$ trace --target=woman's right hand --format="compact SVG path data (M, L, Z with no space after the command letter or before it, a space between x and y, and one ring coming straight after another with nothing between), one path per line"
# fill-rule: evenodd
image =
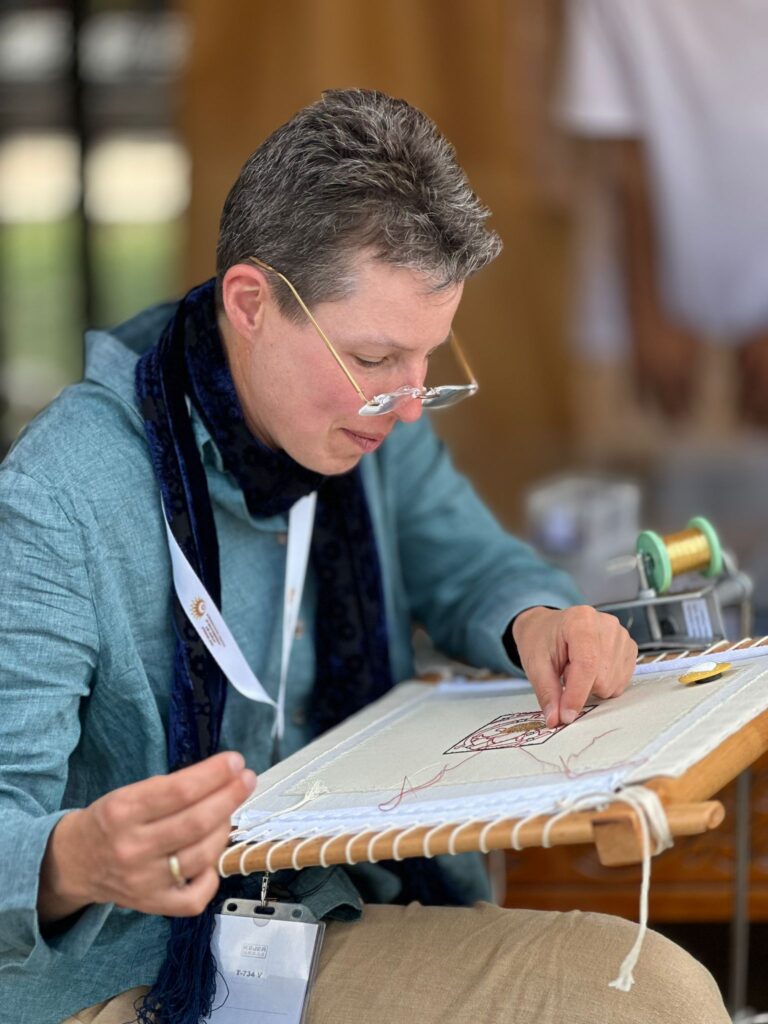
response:
M51 835L42 865L37 910L41 922L60 920L92 903L112 903L147 913L168 916L193 916L201 912L216 892L219 881L217 862L229 839L231 815L256 787L256 774L246 768L240 753L224 752L168 775L157 776L114 790L84 809L71 811L58 822ZM181 875L187 880L183 887L172 877L169 858L176 856Z

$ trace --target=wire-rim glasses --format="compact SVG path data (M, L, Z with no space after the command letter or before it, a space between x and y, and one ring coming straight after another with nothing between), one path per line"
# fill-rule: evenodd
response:
M267 263L252 255L248 260L279 278L288 288L335 360L364 403L358 411L360 416L376 416L389 414L407 401L416 399L421 400L423 406L431 409L444 408L455 404L475 394L479 387L454 332L450 336L450 342L457 359L468 379L467 384L430 387L419 387L405 385L393 391L379 394L368 398L325 333L320 326L294 286L287 277Z

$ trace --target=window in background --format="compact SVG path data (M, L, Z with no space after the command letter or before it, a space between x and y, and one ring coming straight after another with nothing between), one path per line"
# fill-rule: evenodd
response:
M0 429L4 443L66 384L79 377L82 367L82 334L85 327L111 325L150 303L172 297L179 289L184 216L189 197L188 155L174 131L176 119L175 87L188 45L184 18L161 3L92 3L39 4L5 4L0 19L0 386L3 400Z

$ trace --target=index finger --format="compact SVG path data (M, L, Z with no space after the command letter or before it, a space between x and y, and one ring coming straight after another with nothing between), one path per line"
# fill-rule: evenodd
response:
M584 630L579 630L574 638L568 640L568 663L563 673L564 684L560 700L559 720L565 724L571 724L582 709L597 680L599 668L599 647L596 634L591 631L585 634Z
M169 774L156 776L125 786L122 791L127 802L133 805L136 812L133 819L145 823L168 816L194 804L226 785L243 770L245 762L241 754L233 751L228 751L216 754L198 763Z

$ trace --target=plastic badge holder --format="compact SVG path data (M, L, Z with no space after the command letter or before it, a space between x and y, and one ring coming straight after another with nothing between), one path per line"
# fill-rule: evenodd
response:
M212 1014L205 1020L211 1024L273 1024L277 1019L283 1024L302 1024L305 1020L309 997L317 968L325 924L317 921L311 911L303 904L267 903L242 899L227 900L217 916L211 948L217 963L217 985Z

